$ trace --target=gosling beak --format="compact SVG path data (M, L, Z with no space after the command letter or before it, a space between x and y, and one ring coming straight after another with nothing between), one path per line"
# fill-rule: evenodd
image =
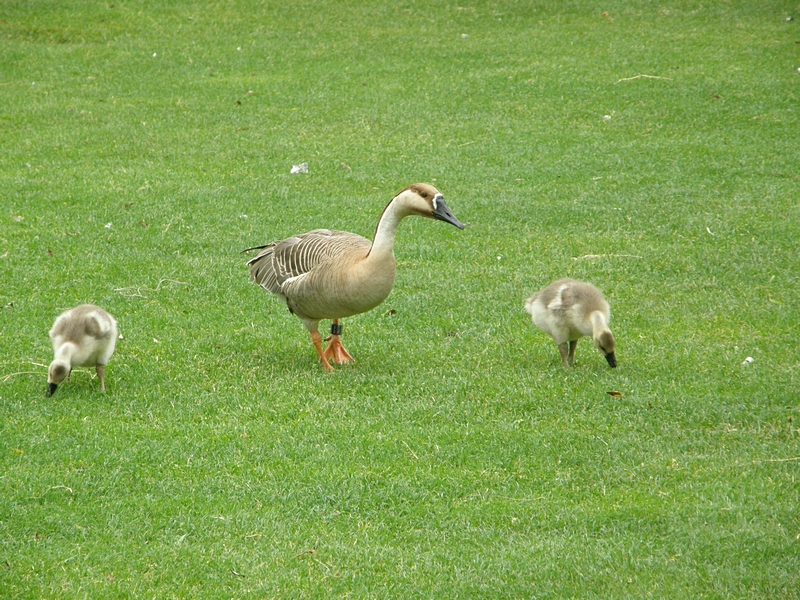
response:
M464 225L455 217L446 204L442 196L438 194L434 199L434 210L432 214L433 218L444 221L453 225L462 230L464 229Z
M47 391L46 393L46 397L48 397L52 396L54 392L55 392L58 385L59 384L52 383L48 383Z
M612 352L607 354L606 353L605 357L608 363L611 368L615 368L617 365L617 363L614 352Z

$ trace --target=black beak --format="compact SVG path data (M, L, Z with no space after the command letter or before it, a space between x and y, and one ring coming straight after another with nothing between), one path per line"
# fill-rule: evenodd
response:
M449 209L441 196L437 196L434 202L435 206L432 216L436 219L444 221L453 225L462 230L464 229L464 225L457 219Z
M46 397L49 397L53 395L53 394L56 390L58 384L53 383L49 383L47 388Z
M617 363L614 352L612 352L607 354L606 353L605 357L608 363L611 368L615 368L617 365Z

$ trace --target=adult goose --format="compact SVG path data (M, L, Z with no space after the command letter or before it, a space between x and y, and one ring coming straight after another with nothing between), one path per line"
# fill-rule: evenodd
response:
M68 377L74 366L94 366L100 382L101 391L105 391L104 381L105 375L105 367L114 351L117 338L117 322L111 315L101 308L90 304L84 304L63 313L56 320L49 334L51 339L54 351L54 359L48 368L48 386L46 396L51 396L62 381Z
M595 346L605 357L610 367L615 368L617 364L615 354L615 339L608 325L610 318L609 304L604 298L602 292L591 284L570 279L561 279L549 285L525 301L525 309L531 316L534 324L553 338L558 347L564 368L574 364L574 358L577 342L582 337L591 336Z
M338 364L348 363L352 358L342 344L340 319L368 311L382 303L391 292L395 280L396 264L393 249L397 227L404 217L414 215L445 221L463 230L464 225L452 214L439 191L429 184L419 183L407 187L392 199L383 211L377 225L373 241L349 232L320 229L261 246L250 248L244 251L259 250L258 254L246 263L250 268L250 278L266 290L284 299L290 311L300 319L308 330L323 367L328 371L333 371L329 359ZM321 319L333 320L328 346L324 351L318 326Z

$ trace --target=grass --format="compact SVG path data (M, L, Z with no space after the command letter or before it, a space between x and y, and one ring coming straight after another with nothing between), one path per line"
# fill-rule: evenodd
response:
M374 3L132 2L6 2L0 15L0 270L0 473L0 597L70 597L800 598L800 452L798 272L798 12L797 2L572 2ZM404 220L398 236L396 289L379 309L345 320L345 341L356 363L324 374L302 325L276 300L248 282L241 249L322 226L371 235L380 211L393 194L416 180L435 183L466 230L417 219ZM594 282L609 298L620 366L612 372L586 340L579 344L576 367L565 373L552 340L533 328L521 305L529 294L564 275ZM45 399L50 326L60 311L91 300L117 316L123 337L107 370L107 395L85 369ZM299 162L309 162L307 176L288 173Z

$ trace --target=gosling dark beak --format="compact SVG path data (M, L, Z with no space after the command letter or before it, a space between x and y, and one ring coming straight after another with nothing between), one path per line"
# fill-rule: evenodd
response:
M608 363L611 368L615 368L617 365L617 363L614 352L612 352L607 354L606 353L605 357Z
M435 208L432 214L433 218L444 221L453 225L462 230L464 229L464 225L456 218L450 210L441 196L437 196L434 201Z
M52 396L55 391L56 391L58 384L53 383L49 383L47 388L46 397L48 397Z

